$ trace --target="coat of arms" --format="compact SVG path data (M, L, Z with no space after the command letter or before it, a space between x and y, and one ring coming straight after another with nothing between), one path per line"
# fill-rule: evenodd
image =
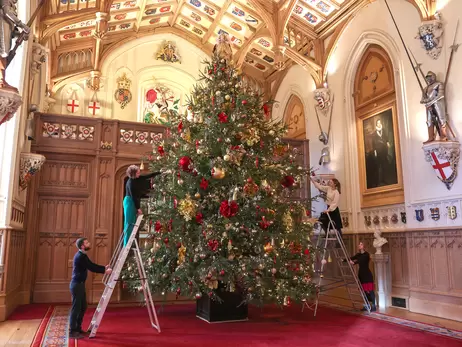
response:
M431 164L439 180L445 184L447 189L450 190L457 176L459 160L460 158L460 146L459 142L453 141L449 141L445 142L432 142L424 145L423 149L425 153L425 160Z
M423 209L416 209L415 212L415 217L417 221L422 222L424 219L424 213Z
M331 91L327 88L319 88L321 89L316 89L314 92L314 98L317 102L316 107L320 112L327 116L327 115L332 104L331 95Z
M398 216L395 212L391 217L390 219L393 224L396 224L398 221Z
M442 47L443 23L439 20L433 20L429 21L426 21L422 23L418 30L418 34L415 38L420 40L422 46L430 57L436 60L441 55Z
M439 208L430 208L431 216L431 217L434 221L438 221L440 218L440 212Z
M372 223L371 219L371 216L364 216L364 219L365 225L369 227L369 225L370 227Z
M407 223L406 212L400 212L401 217L401 221L404 225L405 224Z
M452 205L453 206L448 206L447 209L448 216L451 220L455 220L457 217L457 210L456 206Z
M158 123L167 122L170 112L179 112L180 100L180 95L176 93L166 86L161 84L158 84L148 89L145 95L144 120L145 123Z
M162 60L166 62L174 63L177 62L181 64L180 58L176 52L176 47L170 41L165 43L164 43L162 47L158 53L157 52L156 59L158 60Z
M132 100L132 94L130 90L131 82L131 81L126 75L126 73L122 73L124 74L118 78L117 79L117 83L118 85L114 95L116 101L120 104L122 109Z

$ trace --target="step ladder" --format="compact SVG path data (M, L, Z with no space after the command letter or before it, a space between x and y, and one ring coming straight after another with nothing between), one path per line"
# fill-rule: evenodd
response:
M154 305L141 254L136 237L144 215L139 215L134 225L129 239L126 245L124 247L124 233L122 233L115 251L109 265L112 269L112 273L108 275L104 274L102 282L106 286L97 307L91 320L88 330L90 333L89 337L91 338L95 337L104 314L111 298L113 292L118 282L120 274L131 249L135 252L134 253L142 288L152 327L156 329L160 332L160 327L158 321L156 310Z
M327 291L342 287L346 288L354 309L366 309L369 314L371 311L371 305L353 268L349 261L350 257L342 238L334 226L334 224L329 214L327 214L329 219L328 230L324 238L319 233L316 244L316 252L321 252L321 259L315 272L319 274L314 303L310 304L305 299L302 309L302 313L305 307L314 311L314 316L316 316L320 295ZM329 253L333 253L341 274L341 280L323 284L324 277L323 272L325 265L327 264L326 257ZM342 261L346 258L346 262Z

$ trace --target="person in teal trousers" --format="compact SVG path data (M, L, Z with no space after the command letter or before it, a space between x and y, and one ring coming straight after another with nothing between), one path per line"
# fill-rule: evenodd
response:
M135 165L130 165L126 171L128 178L126 183L125 196L123 201L124 219L124 246L126 246L131 234L134 224L136 223L137 215L143 214L140 208L140 202L143 195L151 188L150 183L150 179L160 174L160 172L155 172L148 175L140 176L140 168Z

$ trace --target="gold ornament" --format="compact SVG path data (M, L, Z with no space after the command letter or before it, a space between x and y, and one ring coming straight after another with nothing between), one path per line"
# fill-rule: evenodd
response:
M293 227L293 219L289 211L288 211L286 212L285 212L282 218L282 221L284 228L285 226L286 232L290 232L290 231Z
M249 182L244 185L244 193L249 196L252 197L257 193L259 189L257 184L256 184L253 182Z
M273 251L273 245L272 247L271 243L267 243L264 247L264 251L267 253L269 253Z
M185 261L186 247L182 244L180 248L178 250L178 259L177 264L180 265Z
M196 200L197 199L200 199L201 197L200 193L198 191L195 195Z
M218 168L214 167L212 177L216 179L223 179L225 177L225 173L224 169L220 168Z
M196 214L196 203L191 199L189 195L187 195L185 199L180 200L178 204L178 210L180 214L184 217L185 221L190 221Z

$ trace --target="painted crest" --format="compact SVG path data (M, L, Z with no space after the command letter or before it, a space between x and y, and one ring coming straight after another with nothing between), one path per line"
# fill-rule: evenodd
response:
M115 100L120 104L122 109L132 100L132 94L130 90L131 82L131 81L126 75L126 73L124 73L118 78L117 79L117 83L118 85L114 95Z
M417 221L422 222L424 219L424 213L423 209L416 209L415 212L415 217Z
M174 63L179 62L177 63L181 63L180 58L176 52L176 48L173 44L172 42L168 41L162 45L162 47L156 56L156 60L162 60L166 62Z
M40 170L46 159L43 155L31 153L21 153L20 158L20 171L19 184L21 191L27 188L28 184L34 175Z
M391 217L390 219L393 224L396 224L398 221L398 216L395 212Z
M76 113L78 111L79 107L79 100L75 99L68 99L66 107L68 111L72 113Z
M179 112L180 100L181 95L177 92L175 92L168 87L162 84L157 84L146 91L145 97L144 116L144 123L158 123L167 122L170 112Z
M99 115L100 113L100 111L101 107L99 102L95 101L90 101L88 105L88 110L91 116Z
M370 227L372 223L371 219L371 216L364 216L364 219L365 225L369 227L369 225Z
M430 208L431 216L431 217L434 221L438 221L440 218L440 212L439 208Z
M418 33L415 38L420 40L422 46L430 57L436 60L440 56L442 49L442 36L444 31L443 28L443 23L439 20L433 20L429 21L424 21L418 29Z
M316 89L314 92L314 98L317 102L316 107L320 112L327 116L327 115L332 104L331 91L327 88L319 88L321 89Z
M401 221L404 225L405 224L407 223L406 212L400 212L401 217Z
M348 216L343 216L342 219L342 223L344 228L348 228L349 224L349 220Z
M379 225L380 223L380 217L376 215L375 217L374 215L373 221L374 225Z
M382 222L383 224L387 224L389 221L389 217L387 216L382 216Z
M457 210L456 206L452 205L453 206L448 206L447 209L448 216L451 220L455 220L457 217Z
M431 164L439 180L444 183L447 189L450 190L457 176L459 160L460 158L460 144L456 141L449 141L445 142L431 142L423 146L426 161Z

